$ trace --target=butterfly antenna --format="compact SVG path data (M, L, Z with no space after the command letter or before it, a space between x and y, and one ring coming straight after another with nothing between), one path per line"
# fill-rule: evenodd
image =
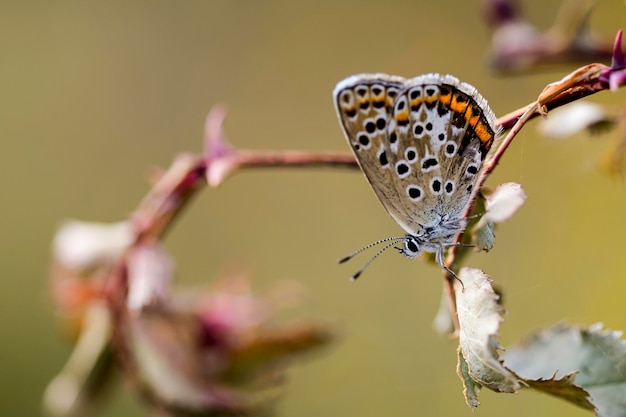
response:
M364 251L382 243L388 242L393 240L395 245L395 242L405 239L405 237L390 237L372 243L365 246L338 260L338 263L343 263L351 259L355 256Z
M352 275L351 280L351 281L355 281L370 264L385 251L390 248L394 246L397 242L397 241L402 239L397 238L393 238L393 242L385 246L381 249L362 266L356 273ZM389 238L384 241L388 241L392 239L392 238ZM383 243L381 242L383 241L379 242L377 243Z

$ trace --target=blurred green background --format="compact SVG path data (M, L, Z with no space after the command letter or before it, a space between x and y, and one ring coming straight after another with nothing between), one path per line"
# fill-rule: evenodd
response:
M334 114L331 93L336 81L357 72L389 72L409 77L430 71L450 73L476 86L500 115L533 101L545 84L559 79L575 65L519 77L495 77L486 70L483 59L489 37L477 2L432 1L248 1L152 1L122 2L0 2L0 104L2 213L1 270L0 416L40 416L42 390L68 358L70 347L58 332L47 285L51 237L63 218L116 222L129 214L148 189L145 174L152 165L167 166L179 151L200 152L204 117L213 104L225 103L230 110L225 128L230 141L238 147L255 149L348 150ZM289 278L308 287L311 299L303 314L332 321L342 331L341 341L325 355L292 368L287 393L277 409L277 416L469 415L455 371L456 343L432 332L431 323L439 303L441 282L438 268L389 253L375 262L356 284L347 279L366 259L339 266L335 260L362 245L401 232L380 206L360 172L328 169L243 171L218 189L203 190L166 240L177 261L179 285L200 285L211 281L226 262L247 262L259 289ZM623 181L604 177L596 167L607 141L580 135L564 143L539 138L533 122L519 136L488 183L521 182L530 198L520 212L498 230L497 246L490 254L474 254L469 263L486 271L504 291L508 315L501 332L503 345L514 343L533 329L567 319L578 324L602 321L612 329L626 329L623 242L626 199ZM480 416L589 415L566 403L531 391L512 396L482 391ZM624 1L606 0L598 4L589 24L609 38L624 25ZM147 412L120 386L102 409L101 416L142 416ZM550 25L559 1L523 2L530 19L544 29ZM624 102L624 93L602 93L590 99L617 108Z

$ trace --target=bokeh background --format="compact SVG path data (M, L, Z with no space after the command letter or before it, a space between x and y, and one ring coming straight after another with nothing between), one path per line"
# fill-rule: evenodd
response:
M449 73L475 85L500 115L533 101L546 83L559 79L576 66L572 65L517 77L494 77L483 64L489 35L481 17L479 2L432 1L193 1L177 2L156 0L127 2L3 1L0 5L0 103L2 218L0 245L0 416L40 416L42 390L68 358L70 347L59 333L47 285L51 237L61 221L68 218L116 222L129 214L148 189L145 173L153 166L167 166L179 151L200 152L204 118L213 104L224 103L230 108L225 128L230 141L238 147L255 149L348 150L334 114L331 93L336 82L353 73L377 71L412 76L431 71ZM440 300L441 274L438 268L389 253L375 262L356 284L347 279L367 257L339 266L334 261L357 247L401 231L380 206L360 172L330 169L243 171L217 189L205 189L173 229L166 242L177 263L179 286L198 286L212 281L226 263L246 263L259 289L289 278L307 286L311 300L301 314L330 321L341 330L341 341L314 360L293 366L285 397L277 407L276 416L470 415L455 371L456 343L432 331L432 321ZM566 319L577 324L602 321L611 329L626 329L623 243L626 199L623 181L604 177L596 166L607 141L582 134L567 141L549 141L538 136L534 122L521 133L488 183L492 186L504 181L521 182L528 195L527 205L500 229L493 252L473 255L469 264L484 269L504 291L508 316L501 329L503 345L513 344L530 331ZM480 416L589 415L573 405L533 392L502 396L483 390ZM610 38L626 23L624 1L600 1L590 20L591 28ZM143 416L147 412L119 385L102 407L101 416ZM560 1L522 2L530 19L542 28L550 26ZM626 95L604 92L590 99L615 109L624 105Z

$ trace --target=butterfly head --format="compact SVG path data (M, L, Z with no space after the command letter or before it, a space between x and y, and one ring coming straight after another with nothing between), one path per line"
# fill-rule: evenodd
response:
M421 246L425 243L416 236L408 234L404 237L403 244L403 248L398 248L399 252L408 258L411 259L421 256L423 252Z

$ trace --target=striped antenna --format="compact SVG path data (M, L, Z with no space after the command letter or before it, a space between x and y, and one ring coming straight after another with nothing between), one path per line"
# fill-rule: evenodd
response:
M385 246L381 249L362 266L356 273L351 276L351 281L355 281L370 264L378 257L384 252L388 249L394 246L398 242L407 239L403 236L404 237L392 237L380 240L363 247L357 250L343 258L338 261L338 263L343 263L351 259L355 256L364 251L377 245L387 242L392 242Z

